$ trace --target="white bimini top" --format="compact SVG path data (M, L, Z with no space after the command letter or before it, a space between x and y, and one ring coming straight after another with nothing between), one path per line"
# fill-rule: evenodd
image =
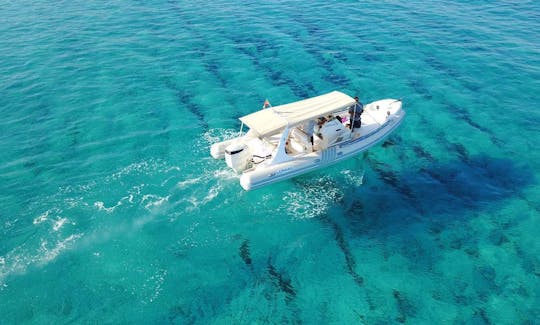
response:
M242 117L239 119L261 137L272 135L285 128L286 126L293 127L309 120L335 112L342 110L354 104L355 100L351 97L339 91L335 91L315 97L283 105L267 108Z

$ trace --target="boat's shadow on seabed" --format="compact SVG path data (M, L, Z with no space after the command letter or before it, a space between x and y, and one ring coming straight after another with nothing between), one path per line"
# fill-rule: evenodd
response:
M341 226L364 232L373 227L377 228L390 226L407 227L410 222L428 222L443 225L448 222L454 222L467 218L476 213L499 210L504 202L517 197L523 197L522 193L525 188L535 183L534 175L526 164L517 164L509 159L492 158L485 155L471 156L464 160L456 160L448 162L440 162L434 161L412 170L394 171L394 167L376 161L367 154L364 159L365 175L364 185L357 187L351 185L343 189L344 196L335 202L334 206L328 210L329 217L339 223L345 223ZM304 178L296 182L298 186L304 186ZM327 186L341 186L334 183L326 183Z

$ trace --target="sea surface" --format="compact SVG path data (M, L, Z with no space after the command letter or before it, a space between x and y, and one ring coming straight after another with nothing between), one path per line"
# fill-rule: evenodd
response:
M0 0L0 324L128 323L193 324L538 324L540 317L540 111L540 1L488 1L225 1L137 0L89 1ZM235 135L240 125L237 118L260 109L266 97L274 106L332 91L339 90L368 102L384 98L402 98L407 120L383 143L343 163L247 193L224 163L209 157L210 144Z

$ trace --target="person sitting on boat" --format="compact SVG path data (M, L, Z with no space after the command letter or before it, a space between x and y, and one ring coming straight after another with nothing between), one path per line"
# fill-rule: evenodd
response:
M322 137L320 133L320 132L323 126L327 121L328 120L324 117L319 117L321 118L318 118L316 127L315 128L315 132L321 139Z
M353 99L355 99L356 103L350 107L349 108L350 119L351 123L350 128L352 129L356 129L361 127L361 115L363 112L363 105L359 100L358 96L357 96Z

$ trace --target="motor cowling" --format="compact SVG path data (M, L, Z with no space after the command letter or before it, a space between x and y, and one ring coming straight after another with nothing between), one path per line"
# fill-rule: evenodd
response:
M249 148L245 143L241 142L236 142L227 146L225 150L225 158L227 165L238 173L239 173L247 169L250 163L251 154Z

